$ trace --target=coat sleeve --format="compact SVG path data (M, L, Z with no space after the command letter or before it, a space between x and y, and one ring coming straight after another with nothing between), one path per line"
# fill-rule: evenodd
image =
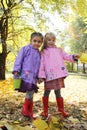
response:
M64 60L71 62L74 62L74 55L73 54L69 54L65 52L62 50L62 55Z
M38 78L41 78L46 79L45 71L44 60L44 56L45 55L41 54L41 58L39 71Z
M19 52L17 57L16 58L15 63L14 61L14 66L12 74L13 73L16 71L20 73L22 65L24 54L24 48L22 48Z

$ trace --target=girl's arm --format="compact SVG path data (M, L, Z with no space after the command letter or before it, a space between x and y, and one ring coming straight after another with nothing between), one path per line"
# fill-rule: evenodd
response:
M69 54L63 51L62 50L62 55L64 60L66 60L70 62L78 61L79 57L79 55L77 54Z
M17 57L16 58L14 65L13 72L12 71L13 75L15 73L20 73L23 60L24 54L24 48L22 48L19 52Z

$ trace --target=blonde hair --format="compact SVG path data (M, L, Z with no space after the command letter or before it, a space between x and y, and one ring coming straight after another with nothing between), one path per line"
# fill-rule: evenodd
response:
M44 48L45 50L47 47L47 42L49 38L54 38L52 39L56 40L56 37L54 33L50 32L48 33L46 33L44 37L43 45L41 49L42 52Z

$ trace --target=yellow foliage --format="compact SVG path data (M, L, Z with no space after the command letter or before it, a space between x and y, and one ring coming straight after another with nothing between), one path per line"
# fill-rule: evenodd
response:
M10 78L6 80L0 82L0 96L3 97L8 96L6 97L13 95L14 92L13 87L13 79Z
M48 124L46 122L46 121L39 118L33 121L34 126L39 130L60 130L60 122L58 122L58 118L53 116L52 117L50 117L50 120ZM48 125L49 124L49 125Z
M37 119L33 121L34 126L39 130L46 130L48 128L48 124L43 120L39 118L37 118Z
M77 0L76 4L78 13L82 16L86 17L87 15L87 0Z
M87 53L82 53L80 57L80 61L84 63L87 63Z
M53 129L58 130L60 130L59 126L60 128L60 126L57 118L53 116L52 116L49 126L50 130L55 130Z

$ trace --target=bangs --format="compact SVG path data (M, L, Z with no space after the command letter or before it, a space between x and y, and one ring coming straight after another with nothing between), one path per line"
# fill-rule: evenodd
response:
M55 40L56 38L55 34L53 33L47 33L45 36L46 39L50 39L50 38Z

